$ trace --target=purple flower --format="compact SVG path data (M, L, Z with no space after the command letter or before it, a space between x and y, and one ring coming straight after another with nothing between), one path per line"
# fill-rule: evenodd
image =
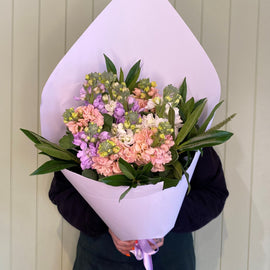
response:
M73 135L74 137L73 144L79 146L80 146L81 149L83 149L87 148L87 142L86 144L87 137L84 132L78 132L78 133Z
M90 153L90 149L89 148L85 148L87 149L82 150L77 153L77 157L80 158L81 163L80 165L82 169L83 170L91 168L91 166L93 163Z
M104 131L99 134L99 138L101 142L106 140L110 138L111 138L110 133L106 131Z
M138 101L135 101L133 106L131 110L135 112L140 112L145 109L143 108L142 110L140 107Z
M123 105L121 103L117 102L116 107L114 110L114 112L113 116L118 120L118 119L123 117L125 113L125 111Z
M105 109L105 105L102 99L102 95L98 95L94 101L93 104L94 107L98 109L101 113L107 113L107 110Z
M127 99L128 104L130 105L134 104L135 100L135 98L131 96L128 96Z

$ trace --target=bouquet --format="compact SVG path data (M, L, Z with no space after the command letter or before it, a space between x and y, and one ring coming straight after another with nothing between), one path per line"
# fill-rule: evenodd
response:
M68 108L63 114L63 121L67 128L66 134L61 138L58 145L50 142L32 131L21 129L35 144L40 153L48 156L52 159L39 167L32 175L44 174L69 168L72 172L80 172L83 176L114 186L128 186L127 191L120 196L121 201L131 188L135 188L139 185L155 184L163 181L163 189L176 186L184 174L189 179L186 171L189 166L196 150L201 151L203 147L218 145L226 141L231 137L232 133L218 129L234 117L234 114L217 125L206 131L207 126L222 102L218 103L200 127L197 123L201 115L207 100L201 99L195 102L193 97L186 102L187 86L185 78L179 89L170 84L164 88L162 97L157 88L156 82L148 78L138 80L141 70L139 61L132 67L125 79L121 67L118 79L115 64L104 54L107 70L102 73L95 72L85 75L85 82L79 92L79 97L73 97L81 103L77 108Z
M53 143L41 136L29 130L21 129L27 137L33 141L40 154L47 155L50 159L31 174L34 175L43 174L63 170L64 174L104 221L121 240L137 239L141 240L162 237L167 234L174 225L176 219L187 189L190 189L189 179L194 171L199 155L203 148L220 144L228 140L234 134L219 129L235 116L232 115L214 127L207 130L216 111L223 102L218 103L199 127L198 122L207 102L206 98L195 101L193 97L187 100L187 84L184 78L179 88L169 84L163 90L163 95L159 92L156 82L146 78L139 79L141 70L140 61L136 62L125 76L121 67L118 77L116 67L108 56L104 55L107 69L102 73L93 72L85 76L85 81L75 98L79 102L77 107L67 108L63 115L63 123L66 127L66 134L59 140L59 144Z

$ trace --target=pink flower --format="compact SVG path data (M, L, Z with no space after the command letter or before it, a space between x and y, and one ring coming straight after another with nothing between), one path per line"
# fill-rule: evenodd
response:
M105 176L109 176L114 174L113 171L114 161L109 159L108 157L93 157L92 160L93 161L92 168L96 170L98 174L101 174Z
M97 124L99 126L103 126L104 124L104 118L100 112L91 104L90 104L87 106L78 107L76 110L79 108L82 110L83 115L83 119L88 122L93 122Z

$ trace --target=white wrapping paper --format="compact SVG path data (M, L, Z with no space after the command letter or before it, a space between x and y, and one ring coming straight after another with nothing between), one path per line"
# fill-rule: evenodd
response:
M204 120L215 105L219 101L220 85L217 74L210 60L201 46L187 26L167 0L113 0L87 29L59 63L48 80L43 90L41 108L41 125L42 135L49 140L56 142L65 134L66 127L63 123L62 115L65 109L79 105L72 96L78 96L85 74L92 72L103 72L106 68L103 53L109 56L115 64L118 70L122 67L126 76L131 66L138 60L142 60L142 69L140 78L149 77L157 82L159 90L170 83L178 87L186 76L188 85L188 97L194 96L195 100L206 97L208 101L200 121ZM128 187L113 187L64 170L64 174L106 223L121 240L160 238L167 234L174 225L187 188L186 180L182 179L176 187L162 191L162 183L155 185L141 186L131 190L125 198L119 203L119 197ZM188 171L191 177L197 162L199 153L197 153Z

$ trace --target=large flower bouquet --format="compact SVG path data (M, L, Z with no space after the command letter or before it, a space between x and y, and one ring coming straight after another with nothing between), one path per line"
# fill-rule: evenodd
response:
M107 70L102 73L90 73L85 76L85 81L77 97L73 97L81 104L76 108L68 108L63 114L63 121L67 128L66 134L60 140L58 145L47 140L34 132L23 129L22 130L35 144L40 153L48 156L52 159L39 167L32 175L44 174L69 168L72 171L80 173L84 176L113 186L128 186L127 190L120 196L122 200L129 190L140 185L156 184L163 181L163 189L176 186L184 173L188 181L187 169L190 165L195 152L207 146L212 146L223 143L231 137L232 133L218 129L230 120L235 115L231 116L218 125L206 130L215 112L222 103L217 104L203 123L199 127L198 122L207 101L202 99L195 102L193 97L186 101L187 87L185 78L179 88L169 84L163 90L163 95L158 91L156 83L148 78L140 80L140 60L132 67L125 78L122 69L118 78L115 64L104 54Z
M122 68L118 77L116 68L112 61L104 54L107 71L100 73L90 73L85 76L85 82L75 98L78 102L78 107L67 108L63 114L63 123L66 127L66 134L59 140L59 144L54 143L39 135L29 130L21 129L26 136L33 141L40 154L47 155L50 159L31 174L34 175L43 174L62 170L66 177L114 233L122 240L138 240L134 251L137 259L144 259L145 269L152 269L150 256L153 252L148 243L148 239L163 237L173 228L186 192L190 188L189 179L193 174L200 152L205 147L217 145L227 141L233 134L219 129L231 119L233 115L217 125L209 129L211 122L216 111L222 102L218 103L206 118L202 120L202 114L206 104L206 98L195 101L193 97L187 100L187 86L185 78L179 88L169 85L164 88L162 96L157 87L157 83L148 79L139 79L141 69L139 61L133 65L125 78Z

